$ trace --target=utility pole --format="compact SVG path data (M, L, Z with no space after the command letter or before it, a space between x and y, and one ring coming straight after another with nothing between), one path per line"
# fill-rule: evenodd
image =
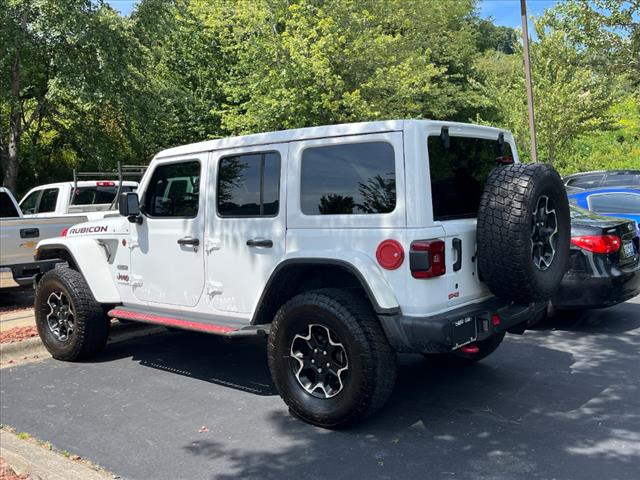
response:
M520 0L521 8L522 33L524 52L524 63L527 92L528 114L531 149L531 156L532 162L537 163L537 145L535 125L534 104L533 88L531 70L529 43L528 26L528 22L526 10L526 0Z

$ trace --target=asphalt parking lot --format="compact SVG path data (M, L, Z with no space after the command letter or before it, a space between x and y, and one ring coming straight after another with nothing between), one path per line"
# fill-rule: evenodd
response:
M126 479L326 478L591 479L637 479L640 465L640 298L608 310L591 312L579 320L564 317L520 336L510 336L496 353L478 365L466 368L445 368L429 364L419 356L402 355L397 386L385 410L355 430L334 432L312 427L292 418L272 386L267 368L264 340L236 340L232 342L204 335L166 333L109 346L100 357L90 362L72 364L50 360L0 370L0 410L1 422L103 466Z

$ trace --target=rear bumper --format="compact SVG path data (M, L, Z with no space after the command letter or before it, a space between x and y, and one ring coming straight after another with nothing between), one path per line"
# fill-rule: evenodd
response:
M465 344L483 340L493 335L508 331L515 333L521 333L528 327L534 324L540 316L538 314L546 308L546 302L526 305L511 303L494 297L486 301L466 306L438 315L426 317L418 317L398 315L380 316L381 322L386 335L393 348L399 352L432 353L446 352L460 347ZM499 320L494 326L493 318L496 314Z
M584 272L568 272L562 280L560 288L552 299L553 306L560 308L600 308L615 305L630 299L640 294L640 263L633 268L623 270L615 268L611 269L606 276L597 276Z
M0 268L0 288L21 287L31 286L35 276L46 272L54 268L56 264L63 260L57 259L47 259L38 261L4 266Z

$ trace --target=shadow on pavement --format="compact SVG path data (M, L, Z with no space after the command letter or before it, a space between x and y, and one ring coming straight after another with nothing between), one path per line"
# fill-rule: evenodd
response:
M138 348L140 340L133 340L107 347L103 354L87 363L109 362L119 358L131 357L132 361L139 362L141 365L259 395L278 395L272 384L267 364L265 338L236 339L230 340L217 336L192 332L170 332L156 335L147 340L142 348Z

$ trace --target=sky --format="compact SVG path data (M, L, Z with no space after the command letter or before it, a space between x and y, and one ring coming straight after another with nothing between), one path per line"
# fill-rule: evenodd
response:
M520 0L481 0L479 5L480 9L480 14L482 18L493 17L495 24L513 27L520 27ZM528 16L538 16L543 13L545 9L549 8L556 4L558 0L527 0ZM107 0L107 2L123 16L127 16L131 14L137 2L136 0Z

